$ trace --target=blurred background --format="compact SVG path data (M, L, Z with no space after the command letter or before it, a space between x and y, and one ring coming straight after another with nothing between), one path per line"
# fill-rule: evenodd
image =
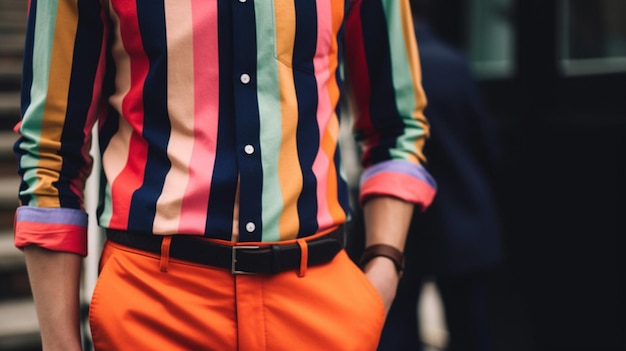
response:
M626 350L626 296L625 292L626 176L626 0L436 0L429 14L430 27L444 40L467 55L487 109L496 126L502 159L494 182L503 229L504 260L489 281L490 306L488 310L493 348L500 351L587 350ZM13 247L11 230L18 186L15 161L11 149L15 137L11 129L19 119L19 99L20 71L27 2L23 0L0 0L0 350L40 350L36 318L21 253ZM436 289L426 284L421 299L424 340L432 350L444 350L446 343L446 327ZM92 250L86 269L85 291L89 291L97 253Z
M19 94L21 62L26 23L26 11L27 1L19 0L0 0L0 7L0 350L40 350L37 320L30 292L23 255L13 246L12 228L14 212L17 205L16 190L19 186L16 161L12 151L12 145L16 138L12 130L19 119Z

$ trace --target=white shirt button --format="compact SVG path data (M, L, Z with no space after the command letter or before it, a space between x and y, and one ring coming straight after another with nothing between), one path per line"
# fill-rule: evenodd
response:
M247 232L251 233L254 232L254 231L256 227L254 223L252 222L248 222L245 227Z
M240 3L244 3L248 0L239 0Z
M244 84L248 84L250 81L251 80L250 75L243 73L240 77L240 81Z
M244 152L249 155L253 154L255 150L254 146L249 144L244 146Z

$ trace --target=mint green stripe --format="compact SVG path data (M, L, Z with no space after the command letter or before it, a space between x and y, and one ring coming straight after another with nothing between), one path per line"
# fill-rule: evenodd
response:
M281 189L278 174L278 156L280 152L282 135L281 112L278 71L276 56L276 28L275 23L273 1L258 1L254 3L256 14L257 62L262 63L257 65L258 93L260 121L260 133L261 155L263 168L262 211L263 230L262 241L276 241L280 240L279 227L279 220L283 207Z
M33 79L30 89L31 101L25 112L19 132L25 137L25 141L20 144L20 148L28 153L20 159L20 167L26 170L23 179L28 185L30 190L23 191L32 195L29 205L36 206L38 202L37 196L31 192L36 187L39 179L35 170L40 160L34 156L39 154L39 140L43 132L42 129L44 109L47 95L53 41L55 30L58 4L57 0L37 1L33 51Z
M99 222L100 226L104 227L108 227L110 223L112 217L112 213L111 186L107 181L104 192L104 196L103 211L99 217ZM103 179L105 177L104 173L100 175Z
M388 0L383 2L387 25L390 45L392 76L396 99L397 108L405 124L405 134L398 138L395 149L390 152L391 156L395 159L407 159L408 154L416 154L415 140L425 134L422 127L412 114L416 107L415 94L412 76L408 59L408 55L404 40L406 35L403 31L400 8L400 1L394 0Z

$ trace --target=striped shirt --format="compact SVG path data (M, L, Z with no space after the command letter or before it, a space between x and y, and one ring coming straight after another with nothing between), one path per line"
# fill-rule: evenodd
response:
M426 103L420 80L420 69L408 0L31 0L24 60L21 122L16 128L21 136L16 145L22 179L15 237L16 247L34 244L54 250L86 254L86 216L83 203L83 189L93 163L89 154L92 128L96 125L103 169L98 220L102 227L159 234L188 234L228 240L238 231L240 241L280 241L311 235L336 226L349 219L349 200L338 144L342 99L349 89L354 113L355 136L363 146L361 200L380 195L392 196L427 207L435 194L434 182L422 166L422 146L429 130L422 112Z

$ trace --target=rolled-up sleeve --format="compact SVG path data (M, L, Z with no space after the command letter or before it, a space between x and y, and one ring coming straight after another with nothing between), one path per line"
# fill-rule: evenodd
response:
M363 169L360 198L362 203L372 196L390 196L414 203L423 209L429 206L436 193L436 182L423 166L425 159L422 150L429 133L429 125L423 113L427 101L421 85L421 72L410 7L408 0L353 0L346 21L345 35L346 61L345 65L347 81L354 103L355 122L354 126L357 140L362 146L362 163Z
M14 147L18 162L18 171L22 180L19 192L20 207L16 213L14 233L15 245L20 248L33 244L53 250L86 255L87 217L83 205L83 193L85 182L92 169L92 158L89 152L91 144L91 130L100 114L104 114L102 88L105 74L107 31L105 11L99 0L31 0L29 11L22 78L21 105L22 119L15 129L21 135Z

